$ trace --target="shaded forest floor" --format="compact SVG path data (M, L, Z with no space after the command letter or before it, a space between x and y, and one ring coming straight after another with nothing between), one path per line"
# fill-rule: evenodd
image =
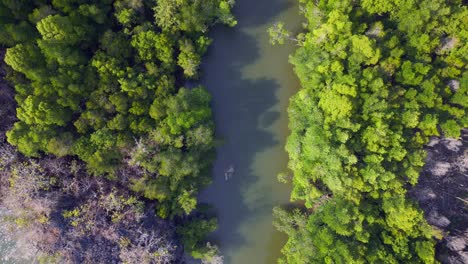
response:
M410 197L417 201L425 213L426 220L440 233L438 238L443 238L438 242L436 250L439 261L443 263L448 263L459 264L468 263L468 129L465 129L460 140L441 138L433 138L426 147L427 153L426 163L420 176L418 184L413 188L409 192Z

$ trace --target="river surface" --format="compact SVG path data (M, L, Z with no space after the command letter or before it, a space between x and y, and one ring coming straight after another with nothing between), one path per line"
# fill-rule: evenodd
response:
M224 142L217 148L217 157L213 170L214 182L200 194L200 201L212 204L216 209L219 226L211 238L220 248L226 264L274 264L280 255L280 250L286 240L286 236L276 231L272 224L272 208L289 202L290 186L277 183L277 173L286 171L288 158L284 148L286 138L289 133L288 127L287 110L289 99L298 89L299 85L287 58L297 46L292 42L282 46L271 46L268 39L267 29L276 21L283 21L288 29L295 33L299 31L302 17L299 13L297 0L237 0L233 11L238 21L238 25L234 29L221 26L215 27L210 35L215 40L204 60L202 82L212 94L217 137ZM225 171L234 171L231 175Z

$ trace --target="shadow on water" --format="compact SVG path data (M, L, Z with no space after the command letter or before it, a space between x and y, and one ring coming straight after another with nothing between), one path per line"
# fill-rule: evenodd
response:
M246 239L238 230L245 221L255 221L256 216L271 214L272 207L275 201L262 201L262 193L255 194L254 201L246 202L244 196L247 189L259 181L259 176L252 167L257 154L280 143L271 132L261 128L269 126L279 119L280 113L270 109L278 103L275 93L281 86L274 78L260 78L250 79L243 76L242 69L258 60L262 55L256 36L246 33L246 29L271 24L273 18L295 3L287 0L237 0L234 12L239 24L234 28L219 26L214 29L211 35L214 43L204 61L202 68L203 75L202 82L214 97L212 103L216 125L216 137L224 140L224 144L217 148L217 158L213 170L213 183L200 194L200 201L208 203L214 206L217 212L219 225L217 230L212 236L212 240L220 245L221 251L225 258L225 263L233 263L232 252L246 244ZM226 180L225 173L231 165L236 169L232 177ZM256 190L260 192L273 192L263 186ZM249 204L254 202L255 206Z

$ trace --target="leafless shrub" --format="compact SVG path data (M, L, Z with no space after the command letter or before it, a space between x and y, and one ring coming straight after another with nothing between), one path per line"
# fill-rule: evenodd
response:
M465 150L462 156L461 154L456 160L454 164L457 169L463 174L466 176L468 176L468 175L465 174L468 169L468 150Z
M0 168L6 169L5 168L7 167L17 159L17 155L16 151L11 145L7 144L1 144L0 142Z
M223 256L219 254L219 250L217 246L215 245L211 245L208 241L206 246L211 253L211 257L202 260L202 264L223 264L224 262L224 258Z
M102 195L99 201L100 207L104 209L107 215L110 216L113 222L119 222L128 223L137 222L141 220L143 216L144 204L140 201L134 196L127 196L119 195L114 188L113 191L106 195Z
M379 23L375 23L365 32L365 36L366 35L370 37L381 37L383 32L383 25Z
M436 53L439 54L443 54L446 52L451 50L457 46L459 42L458 38L452 37L445 37L447 38L443 38L440 42L440 46L436 49Z
M140 164L142 157L145 157L149 155L149 150L147 147L147 141L140 138L139 140L135 140L135 144L133 148L130 153L129 157L126 161L129 166L140 166Z
M446 148L450 151L454 152L458 152L459 151L462 146L463 148L463 143L460 141L456 139L449 138L445 138L442 142L442 145L443 143L445 148Z
M85 175L80 162L72 163L64 159L45 158L39 161L18 157L6 162L8 168L3 172L2 182L6 185L0 188L1 205L5 206L5 212L0 219L0 229L9 233L20 249L26 252L21 254L32 259L41 256L52 256L46 263L84 263L177 263L181 250L176 250L173 229L164 221L148 214L152 209L151 205L145 208L145 204L127 189L115 182L102 178ZM121 173L132 175L140 171L130 167L120 169ZM11 151L7 147L4 151Z
M451 236L446 238L448 248L453 251L461 251L465 249L468 245L468 240L466 240L466 237L458 236L457 238L456 236L454 237Z
M138 178L142 178L145 173L144 169L142 167L136 166L122 166L122 167L118 169L117 174L118 178L121 183L126 185L127 184L132 180L130 179Z
M449 171L451 167L451 164L447 162L436 162L432 168L431 169L432 174L436 176L442 176L446 175Z
M37 163L22 163L26 165L21 168L14 168L11 177L11 186L2 191L2 204L5 208L0 218L0 225L3 233L8 235L11 241L15 241L16 247L11 253L15 255L31 259L40 251L46 249L47 245L55 243L58 239L58 235L49 224L50 217L57 205L56 193L53 192L41 194L41 190L45 190L48 183L44 180L44 176L41 170L37 168Z
M120 242L122 248L120 252L120 258L125 263L134 264L138 264L142 263L147 264L153 263L158 264L167 264L174 263L175 260L174 255L175 247L165 234L157 233L154 231L149 232L141 227L135 231L135 238L131 241L123 236Z
M64 177L69 175L70 171L66 160L62 158L56 158L48 157L40 161L45 170L50 174L56 177Z
M456 80L450 80L448 83L448 85L453 93L457 92L460 87L460 81Z
M91 191L94 185L94 181L90 179L86 179L75 177L71 177L73 178L66 178L62 179L63 183L63 191L76 197L78 197Z
M24 162L14 164L11 168L10 172L11 174L9 179L10 185L10 189L11 195L16 197L20 201L23 203L29 202L29 201L38 197L41 191L45 191L50 189L54 185L55 179L50 177L46 175L45 171L35 160L29 160Z
M430 211L426 218L429 224L434 225L438 227L446 227L450 225L451 221L446 217L442 215L441 216L435 208L434 210Z

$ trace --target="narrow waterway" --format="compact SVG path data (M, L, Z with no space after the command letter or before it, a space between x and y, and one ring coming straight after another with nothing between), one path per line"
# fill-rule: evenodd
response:
M288 56L296 48L294 42L281 46L273 46L269 44L267 30L275 21L283 21L291 31L296 32L300 29L301 18L296 0L237 0L234 12L239 24L234 28L218 27L214 29L211 36L215 41L204 61L202 82L212 94L217 137L223 140L223 144L217 148L217 157L213 171L214 183L201 193L200 200L213 205L218 215L219 228L212 236L212 240L218 244L227 264L274 264L287 237L276 231L272 225L272 207L289 202L290 187L277 182L277 173L287 170L287 155L283 149L288 132L287 106L290 98L298 89L298 82L288 61Z

